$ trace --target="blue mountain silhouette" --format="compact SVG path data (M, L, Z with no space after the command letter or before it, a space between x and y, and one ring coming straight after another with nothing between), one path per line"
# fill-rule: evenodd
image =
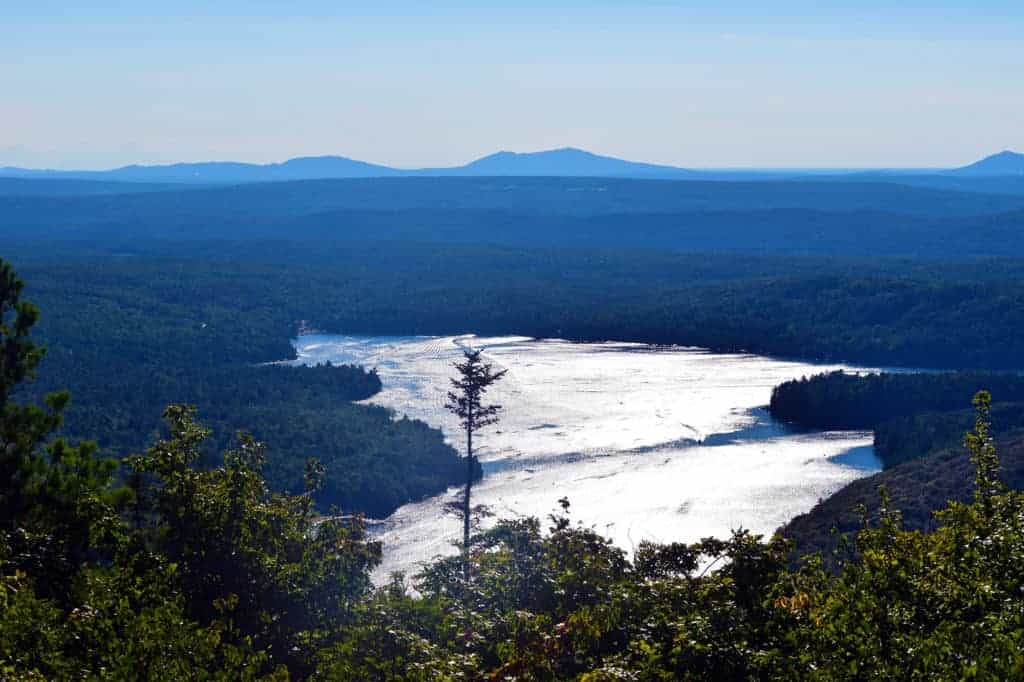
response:
M167 165L132 165L105 171L67 171L0 168L0 176L41 177L143 182L236 183L316 179L410 176L551 176L673 178L689 177L693 172L674 167L634 162L594 154L580 149L566 148L530 153L498 152L462 166L438 168L400 169L336 156L299 157L281 163L259 164L228 162L178 163Z
M1024 175L1024 154L1007 150L989 156L969 165L953 170L953 174L968 176L995 176Z
M501 151L460 166L412 169L401 169L338 156L298 157L280 163L258 164L219 161L162 165L131 165L109 170L66 171L0 167L0 177L51 178L159 183L233 184L298 180L387 177L444 176L481 177L491 176L644 178L649 179L740 179L745 175L734 171L692 170L671 166L637 162L596 154L582 149L565 148L523 153ZM961 168L930 172L937 178L953 176L969 177L1024 176L1024 154L1003 151ZM779 174L750 171L745 174L759 180ZM790 171L781 175L796 177L802 175L802 171Z
M581 149L565 148L526 153L502 151L480 158L463 166L453 168L425 169L419 172L429 174L472 176L529 176L683 178L694 176L693 171L670 166L635 162L595 154Z

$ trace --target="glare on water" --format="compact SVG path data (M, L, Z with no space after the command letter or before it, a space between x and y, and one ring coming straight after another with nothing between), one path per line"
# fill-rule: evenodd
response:
M497 517L547 516L562 496L570 498L572 517L596 528L628 550L641 540L692 541L709 535L724 536L738 526L767 534L848 482L878 469L869 432L799 432L772 420L765 409L773 386L785 380L844 367L793 362L742 354L716 354L701 349L624 343L586 344L519 337L366 337L310 335L297 338L298 363L355 363L379 369L384 389L368 401L442 428L452 446L464 448L456 420L442 408L455 361L466 346L482 349L486 360L509 373L487 396L504 407L500 424L481 433L477 440L485 477L474 488L475 501L488 505ZM420 563L454 550L450 542L460 536L459 520L442 514L442 504L454 494L454 488L444 495L402 507L379 528L385 554L378 580L399 569L412 574Z

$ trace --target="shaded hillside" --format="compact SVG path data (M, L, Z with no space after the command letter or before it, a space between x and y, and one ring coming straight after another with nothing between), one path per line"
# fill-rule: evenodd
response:
M941 412L928 412L893 418L882 422L875 427L874 446L876 454L889 466L901 463L939 450L958 447L963 439L963 434L974 425L974 413L970 409ZM1000 431L1024 429L1024 402L1002 402L993 404L992 415L995 428Z
M935 528L932 512L945 507L950 500L970 501L974 485L974 468L963 446L949 448L905 462L880 473L852 482L815 506L810 512L798 516L778 530L780 534L796 542L795 555L817 552L827 556L838 546L838 538L832 531L833 527L840 533L855 533L862 526L857 510L858 504L866 507L872 520L877 521L881 501L879 488L884 485L891 496L893 509L901 510L906 528L928 530ZM1002 466L1002 480L1007 486L1018 490L1024 488L1024 428L997 435L997 446Z

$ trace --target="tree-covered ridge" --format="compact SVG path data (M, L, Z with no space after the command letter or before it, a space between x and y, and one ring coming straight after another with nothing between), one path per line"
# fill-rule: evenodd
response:
M301 320L333 332L375 334L517 334L585 340L621 340L698 345L721 351L746 351L816 360L839 360L886 366L1016 369L1024 349L1018 330L1024 323L1024 295L1020 262L1004 260L955 265L904 261L840 261L816 258L776 258L580 250L572 251L383 244L365 245L290 242L200 243L187 248L145 241L91 248L58 244L54 257L42 257L32 245L12 245L37 299L63 314L44 321L43 335L55 344L125 344L141 359L161 357L179 366L208 359L268 361L290 357L289 341ZM145 345L145 325L163 325L172 344L165 350ZM133 341L119 320L126 312L138 339ZM90 326L90 319L116 322L106 326Z
M881 490L889 491L891 507L900 510L905 528L913 530L932 530L936 528L935 512L944 508L952 501L970 502L974 472L960 445L950 442L937 449L893 465L881 472L852 482L783 526L778 532L795 542L795 556L819 552L831 563L835 562L841 534L855 535L861 526L862 519L858 509L862 506L871 519L876 519L883 506ZM1012 490L1024 490L1024 424L1008 425L993 409L993 423L999 425L998 445L1002 464L1002 480ZM965 413L933 414L937 421L945 417L954 417L952 424L959 424ZM963 440L961 430L957 440Z
M955 449L959 444L963 433L971 424L974 415L968 410L955 410L943 412L927 412L889 419L877 425L874 431L874 449L888 467L942 450ZM1024 403L1014 402L998 402L993 406L992 413L993 422L1002 434L1024 428Z
M315 459L304 463L303 492L290 496L272 492L263 478L264 448L244 433L215 466L200 466L208 431L196 422L194 408L178 405L165 409L167 431L143 453L124 459L123 483L114 479L115 462L99 459L93 446L55 438L68 395L50 394L43 405L11 399L13 389L31 376L43 354L29 334L39 313L21 298L22 284L5 265L0 270L0 616L0 677L15 679L143 679L506 680L1015 679L1024 674L1024 572L1024 495L1006 489L990 426L992 400L984 390L975 397L976 420L952 466L967 471L974 498L946 506L928 532L907 530L887 493L874 516L866 512L854 544L837 558L833 574L814 556L792 569L789 543L777 536L766 542L743 531L690 545L641 543L632 558L591 529L571 521L567 498L545 528L538 519L506 520L472 538L464 556L436 561L415 578L416 595L399 576L384 588L372 590L368 573L379 561L380 546L366 538L360 517L321 517L312 500L326 473Z
M874 451L887 468L929 453L958 446L961 434L970 426L972 415L960 409L958 397L990 387L1000 398L993 411L996 422L1002 430L1024 428L1024 377L1019 374L966 372L853 374L836 371L782 383L773 389L769 410L774 417L800 426L819 429L870 429L874 431ZM939 508L946 499L931 499L936 506L923 508L924 512Z
M380 391L380 379L373 370L347 366L301 367L269 362L294 358L291 342L303 318L289 316L286 281L261 282L259 270L224 264L203 270L203 277L193 277L187 264L164 261L119 266L112 263L47 260L44 276L34 276L30 293L48 310L39 323L39 336L50 347L36 382L20 389L26 398L40 398L46 391L69 387L74 398L64 412L63 434L96 440L103 454L118 457L143 450L161 431L161 410L170 403L196 404L212 432L207 452L212 455L226 449L239 429L247 428L271 449L265 472L273 490L301 491L304 459L313 455L327 464L329 473L315 499L323 511L333 505L383 518L401 504L435 494L463 479L459 456L438 431L417 420L397 419L381 407L353 404Z
M822 429L871 429L890 419L928 412L954 410L961 407L959 396L990 387L1003 403L1024 401L1024 375L1009 373L981 373L975 372L889 373L850 374L840 370L782 383L773 389L769 409L776 418L803 426Z
M815 551L830 555L838 545L836 532L855 533L861 522L855 508L862 505L873 515L882 507L879 487L887 488L910 529L932 528L932 515L951 500L966 501L970 487L969 465L960 457L962 434L971 427L975 416L968 410L961 410L959 397L990 386L1001 399L991 409L991 419L1006 438L1000 446L1008 466L1004 472L1006 483L1016 490L1024 487L1024 474L1020 460L1024 452L1018 436L1024 428L1024 402L1024 378L1017 374L957 372L947 373L889 373L858 375L838 371L786 382L774 388L769 409L775 417L805 427L823 429L872 429L874 436L874 452L883 463L884 471L849 484L784 526L781 532L795 541L798 554Z

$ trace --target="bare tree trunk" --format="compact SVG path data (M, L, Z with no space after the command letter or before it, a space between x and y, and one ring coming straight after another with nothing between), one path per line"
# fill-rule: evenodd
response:
M469 559L471 500L472 477L474 472L473 465L472 432L473 428L473 417L471 412L468 419L467 438L467 473L463 506L463 566L464 578L467 582L469 578Z

